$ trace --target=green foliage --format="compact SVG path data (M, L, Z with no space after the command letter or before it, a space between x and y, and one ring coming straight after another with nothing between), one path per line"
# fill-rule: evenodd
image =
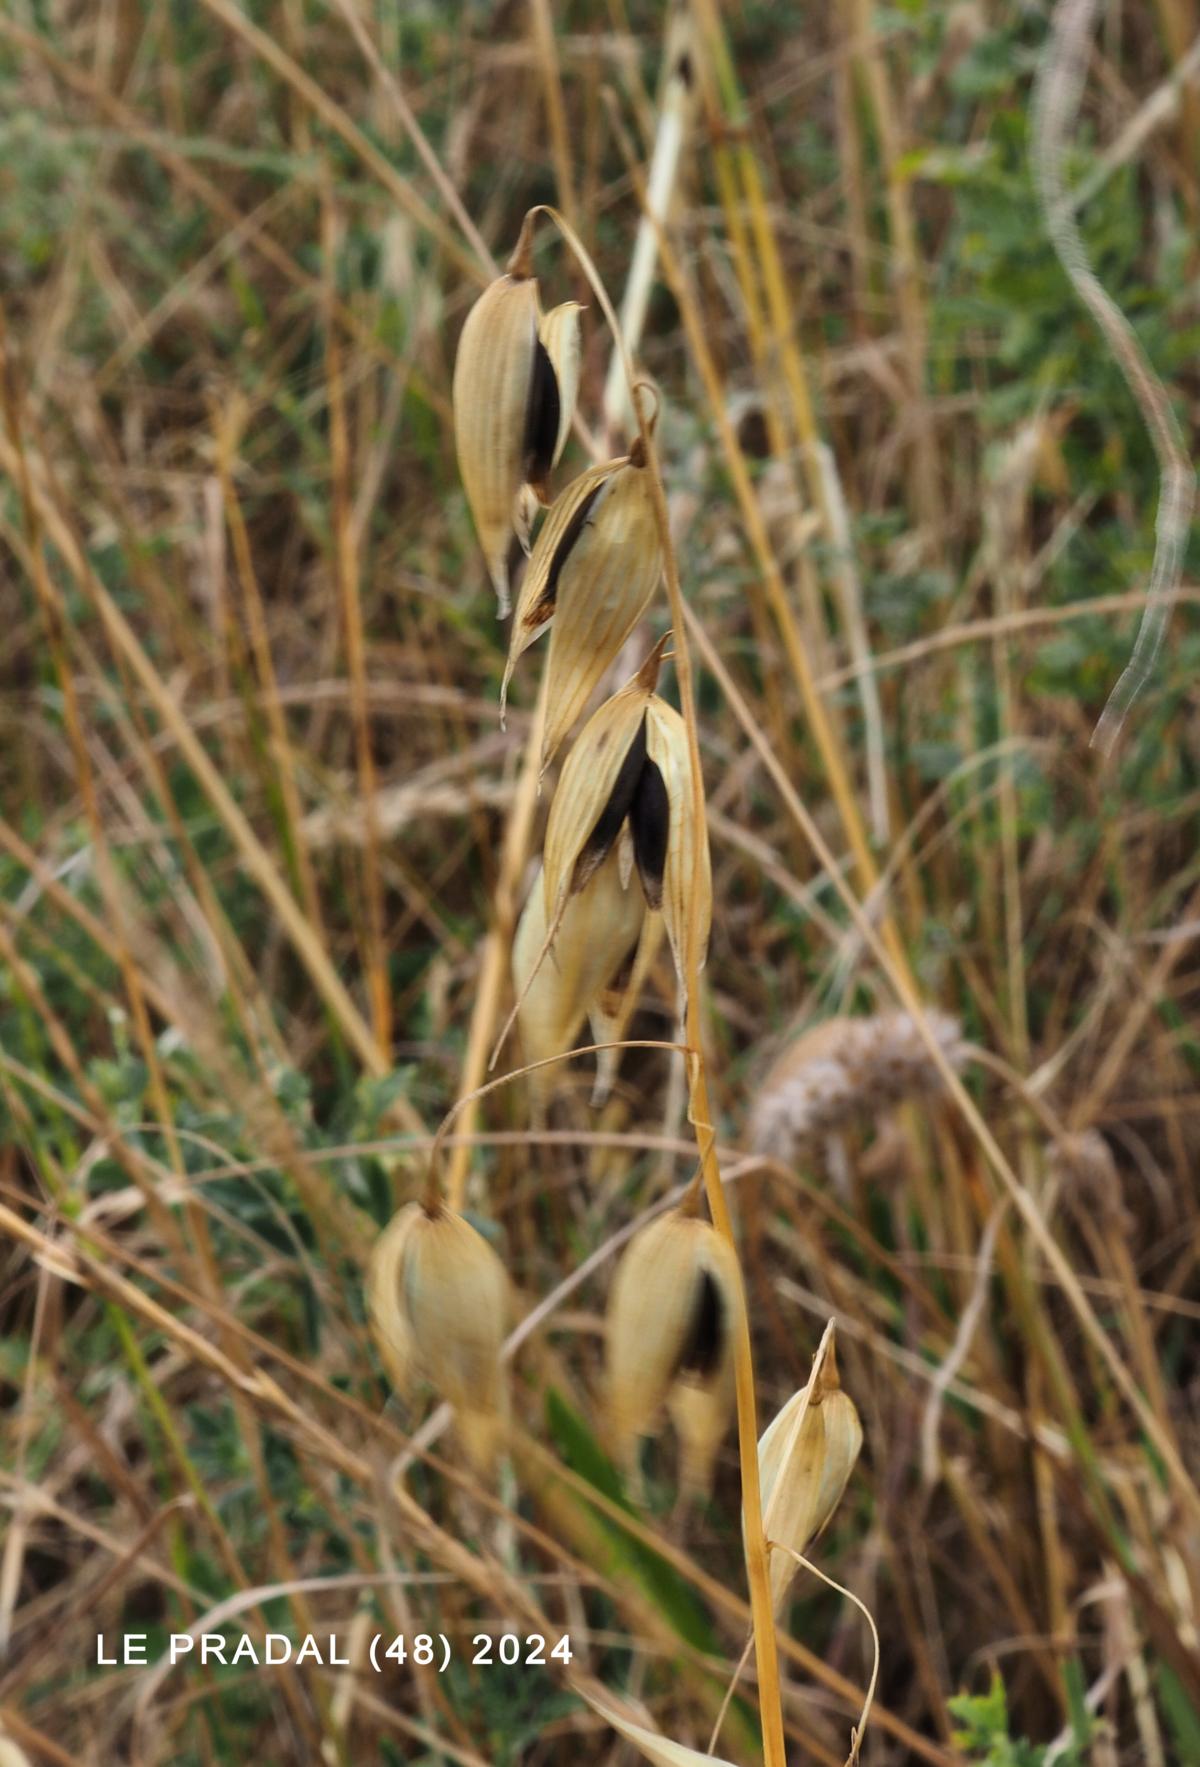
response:
M975 1767L1043 1767L1048 1759L1048 1746L1012 1738L1006 1691L998 1671L993 1676L987 1693L982 1695L959 1695L948 1700L948 1707L958 1726L953 1734L953 1742ZM1094 1734L1094 1728L1084 1709L1073 1701L1073 1737L1064 1747L1054 1750L1055 1767L1086 1767L1089 1743Z

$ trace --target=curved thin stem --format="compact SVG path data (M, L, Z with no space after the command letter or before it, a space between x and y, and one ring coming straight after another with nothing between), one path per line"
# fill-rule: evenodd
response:
M1149 361L1127 316L1099 281L1090 261L1065 183L1065 157L1068 138L1077 119L1086 78L1088 42L1095 12L1094 0L1058 0L1039 70L1033 100L1033 171L1051 242L1077 293L1094 317L1138 406L1156 454L1160 472L1155 548L1145 607L1130 660L1110 694L1090 743L1106 756L1113 749L1128 710L1152 674L1178 592L1188 531L1195 500L1196 480L1182 432L1164 386Z
M435 1213L443 1206L442 1186L438 1177L438 1162L442 1147L450 1127L461 1112L472 1106L482 1097L528 1074L584 1054L597 1053L613 1049L659 1049L675 1053L690 1054L689 1046L671 1041L648 1039L605 1042L571 1048L522 1066L477 1087L459 1098L447 1112L439 1126L431 1146L423 1203L428 1212ZM461 1213L463 1201L462 1193L456 1193L448 1198L449 1208Z
M874 1697L880 1666L880 1642L875 1622L870 1611L858 1596L819 1569L798 1551L779 1542L770 1541L770 1549L785 1552L827 1586L851 1601L865 1617L871 1632L874 1650L874 1663L858 1725L851 1729L851 1746L846 1765L850 1767L857 1761Z

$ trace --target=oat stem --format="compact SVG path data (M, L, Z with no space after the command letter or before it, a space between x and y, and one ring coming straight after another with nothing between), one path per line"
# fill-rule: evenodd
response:
M529 848L537 802L540 757L547 699L548 674L544 676L528 737L514 804L507 824L493 904L493 921L485 942L460 1082L460 1107L468 1107L464 1139L454 1150L446 1180L448 1206L457 1212L462 1211L471 1152L470 1135L476 1116L475 1106L485 1073L516 920L516 893Z
M747 1564L754 1628L764 1767L786 1767L778 1659L760 1493L753 1365L747 1313L743 1308L735 1342L736 1401ZM652 431L615 312L592 258L568 221L550 205L540 205L532 213L543 212L553 221L585 273L618 346L651 480L675 641L675 659L681 707L688 738L695 816L700 827L706 819L685 609L671 535L666 497ZM690 1117L696 1132L706 1193L714 1226L738 1256L720 1174L702 1050L698 908L702 846L696 843L695 876L683 956L687 997L685 1032L689 1061Z

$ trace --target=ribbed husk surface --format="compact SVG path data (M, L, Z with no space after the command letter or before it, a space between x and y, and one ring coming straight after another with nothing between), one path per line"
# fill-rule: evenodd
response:
M547 823L543 875L547 914L552 918L589 876L597 861L594 833L605 815L634 744L644 740L645 760L660 776L665 807L665 856L661 876L655 881L642 874L649 906L661 910L679 976L685 978L693 896L699 964L705 960L712 919L711 864L706 820L697 820L686 727L679 713L648 688L649 669L596 710L583 729L564 764ZM618 830L609 828L614 841Z
M823 1531L840 1501L862 1445L862 1430L855 1405L839 1384L832 1320L823 1335L808 1383L786 1402L760 1439L758 1451L764 1532L768 1538L803 1554L809 1542ZM777 1614L799 1566L786 1552L771 1552L769 1568L773 1602Z
M551 308L539 321L539 336L555 369L560 403L560 417L552 461L557 464L570 432L577 399L581 368L582 353L579 316L583 308L573 300Z
M544 847L543 885L548 913L552 918L576 886L587 879L578 871L578 862L612 794L624 762L642 723L653 693L638 678L599 707L587 723L572 748L563 767L549 812Z
M712 918L711 862L706 820L697 821L686 727L680 713L656 695L648 704L646 723L647 758L658 767L663 779L670 812L661 909L680 980L687 977L687 941L692 899L696 894L697 965L702 967L706 957Z
M608 988L637 943L646 912L641 890L631 877L622 884L620 856L615 846L583 892L568 901L551 948L543 955L548 925L542 877L536 877L519 923L513 949L513 979L518 998L524 997L517 1016L526 1062L539 1061L570 1048L586 1018L599 1007ZM554 1069L530 1074L530 1087L544 1099L555 1083Z
M522 582L514 615L502 694L502 704L518 657L543 631L551 631L543 767L551 760L652 599L662 572L662 556L648 470L630 456L591 468L569 484L553 504L539 532Z
M411 1202L395 1216L377 1243L368 1269L367 1292L368 1315L379 1349L398 1389L406 1394L419 1373L456 1409L458 1428L473 1459L480 1464L490 1461L506 1407L500 1355L511 1306L508 1276L496 1252L465 1218L443 1207L431 1216L421 1204Z
M513 534L518 528L518 499L524 479L526 421L538 331L538 292L534 278L505 275L493 282L473 306L464 325L456 358L452 392L455 437L460 476L503 616L510 604L508 561ZM528 526L519 537L527 543Z
M537 503L547 496L546 475L561 453L570 429L578 388L580 364L579 305L571 300L542 315L537 281L531 273L532 225L527 221L505 274L493 281L474 304L464 324L456 357L452 391L455 438L461 480L503 617L510 607L510 561L514 534L526 553ZM538 387L539 340L551 363L559 407L556 431L546 460L531 460L529 419Z
M733 1360L735 1336L743 1310L741 1285L735 1253L706 1220L674 1210L646 1226L633 1238L620 1260L610 1293L606 1318L606 1365L609 1414L617 1452L635 1478L638 1438L655 1432L668 1394L680 1400L672 1412L681 1440L681 1472L684 1482L704 1481L729 1420L733 1399ZM710 1367L702 1378L684 1369L704 1277L713 1283L720 1300L720 1338Z

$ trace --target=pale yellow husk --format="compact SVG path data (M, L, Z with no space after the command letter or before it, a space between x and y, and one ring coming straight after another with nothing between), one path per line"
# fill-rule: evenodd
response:
M539 533L519 593L502 691L502 706L517 658L543 631L551 630L543 766L549 763L650 602L661 576L662 556L648 469L631 456L589 469L568 485L552 506ZM593 496L581 524L572 533L572 525ZM556 570L553 603L546 595Z
M672 1741L649 1729L638 1721L631 1711L606 1690L591 1684L578 1686L578 1690L594 1711L656 1767L733 1767L728 1761Z
M493 281L476 302L465 320L456 357L452 391L454 426L460 474L472 516L498 598L501 617L508 613L510 602L509 562L514 534L526 554L539 500L548 500L545 484L527 485L527 426L539 338L553 366L559 395L559 419L550 466L557 462L571 427L580 377L579 304L571 300L542 314L537 280L532 274L533 216L527 216L505 274Z
M729 1419L733 1397L733 1353L743 1305L736 1254L706 1220L674 1210L646 1226L633 1238L620 1260L610 1293L606 1318L606 1366L609 1415L617 1454L634 1476L638 1438L655 1433L665 1401L689 1388L673 1411L681 1442L681 1473L686 1486L705 1481ZM715 1282L722 1304L722 1341L718 1365L705 1381L680 1372L701 1278L706 1271Z
M678 1380L668 1392L666 1405L680 1445L679 1486L689 1499L704 1496L711 1492L717 1456L729 1429L736 1400L733 1343L729 1339L716 1373L703 1382L689 1377Z
M525 428L539 319L537 283L531 276L504 275L492 283L473 306L463 327L455 363L452 392L455 437L460 475L474 523L503 616L510 604L508 558L514 531L527 545L529 505L517 508L524 478Z
M759 1440L759 1463L764 1532L768 1538L802 1555L810 1541L823 1531L841 1499L862 1445L862 1429L855 1406L841 1387L837 1369L833 1321L828 1322L807 1384L787 1401ZM769 1568L773 1602L778 1614L798 1566L787 1552L771 1552Z
M630 462L616 474L599 501L594 522L589 518L560 573L556 614L550 639L546 719L542 764L547 765L585 708L652 599L662 574L662 556L649 470Z
M568 901L551 947L545 950L548 923L541 875L535 879L517 929L512 963L514 987L521 1001L518 1020L526 1062L537 1062L570 1048L586 1018L602 1010L605 993L637 942L645 917L645 904L636 879L622 880L619 854L615 847L583 892ZM555 1069L530 1074L531 1089L544 1099L557 1083Z
M582 349L579 315L583 310L579 303L568 301L553 308L541 318L537 331L554 367L560 400L560 417L553 462L557 463L569 435L577 399L581 371Z
M663 937L663 925L660 913L646 911L629 977L622 988L604 990L588 1013L593 1043L614 1045L626 1038L634 1010L641 999ZM591 1100L593 1107L600 1108L607 1102L615 1082L622 1051L614 1046L599 1050L596 1060L596 1075ZM625 864L624 851L619 853L619 862ZM636 882L631 887L637 892Z
M511 628L508 653L501 689L501 711L506 705L508 687L518 658L535 640L551 627L561 602L562 577L560 573L553 605L544 599L559 548L578 512L595 492L597 497L588 514L589 523L596 520L612 482L626 463L625 457L588 468L565 487L548 511L521 582Z
M688 973L686 946L695 893L695 923L698 942L697 967L704 966L712 920L712 890L711 863L706 821L697 821L685 722L678 712L656 695L647 705L647 757L659 768L666 790L669 807L669 827L663 883L662 913L679 977L684 980Z
M582 730L563 767L549 813L544 846L543 883L548 914L552 917L567 899L574 878L576 863L611 795L624 760L637 734L653 693L640 676L599 707Z
M409 1203L395 1214L376 1242L369 1259L365 1290L368 1320L382 1359L394 1386L402 1396L407 1396L419 1369L419 1358L410 1327L406 1307L402 1305L404 1252L407 1240L421 1211L417 1203Z
M510 1286L503 1264L486 1240L461 1216L445 1208L430 1216L421 1204L411 1203L396 1216L376 1246L368 1271L367 1302L372 1329L390 1372L402 1392L408 1390L416 1373L421 1373L456 1410L456 1419L466 1447L478 1465L490 1461L505 1416L506 1399L500 1356L510 1311Z

